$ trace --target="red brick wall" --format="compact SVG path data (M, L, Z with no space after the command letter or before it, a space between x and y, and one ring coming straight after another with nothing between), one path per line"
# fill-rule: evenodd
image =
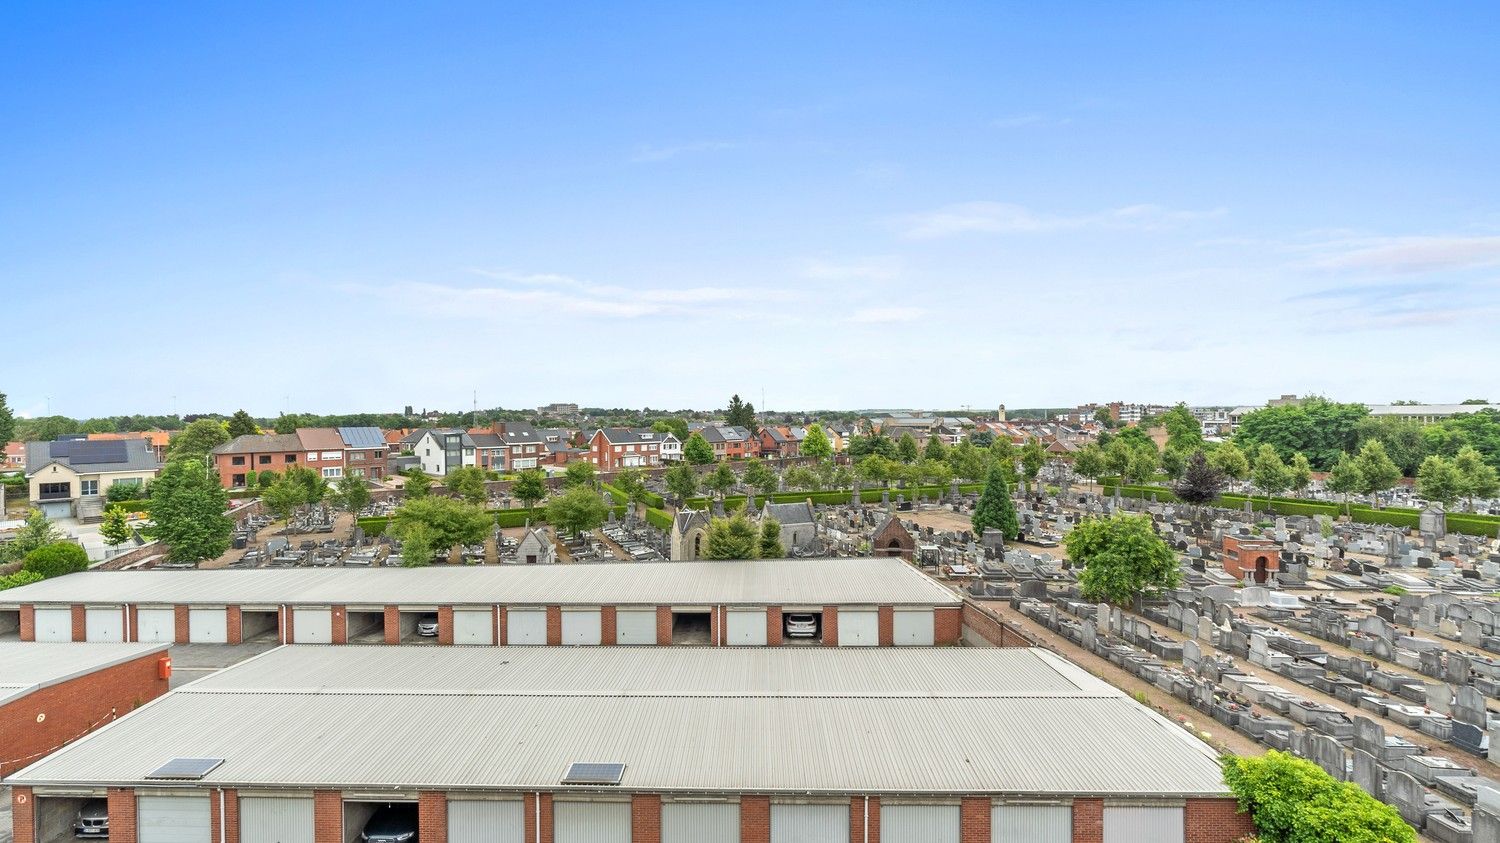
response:
M124 639L129 642L139 642L139 631L138 606L134 605L127 605L125 610L126 616L126 623L124 631ZM175 636L175 628L174 631L174 643L182 643L186 640L178 641ZM174 626L176 619L174 614Z
M715 606L711 608L710 619L710 644L717 646L722 645L724 632L721 623L721 619L725 611L724 607L719 606Z
M553 843L553 814L552 795L546 793L540 794L540 808L538 812L538 794L531 793L524 796L524 830L525 840L529 843ZM538 813L540 817L540 836L537 829Z
M961 619L962 613L960 607L937 607L934 613L935 628L934 633L934 645L953 645L959 642L961 635Z
M454 641L454 615L452 606L441 606L438 610L438 643L444 645L452 645Z
M332 621L331 640L333 644L338 645L347 644L348 630L348 621L346 607L342 605L332 605L331 610Z
M667 606L658 606L656 620L658 645L668 645L672 643L672 631L673 621L671 608Z
M190 638L189 607L185 605L176 605L174 609L174 643L188 643ZM136 620L133 616L130 620L132 629L139 633ZM132 613L136 610L136 606L130 606Z
M71 605L71 616L72 638L73 642L81 642L86 641L86 611L84 605Z
M20 607L20 627L19 634L22 641L35 642L35 609L34 605L27 604Z
M661 796L654 794L636 794L632 796L631 809L632 843L661 843L661 819L662 815Z
M770 796L742 796L740 803L741 843L770 843Z
M561 627L561 606L547 606L546 611L546 644L553 646L561 645L562 632Z
M1103 843L1103 799L1074 799L1073 808L1073 843Z
M838 646L838 619L837 614L838 610L836 606L825 606L822 615L822 637L824 646Z
M1186 843L1232 843L1254 833L1255 829L1248 813L1240 813L1235 798L1224 799L1189 799L1186 803L1184 820L1186 835Z
M774 606L766 608L767 624L767 632L766 636L767 644L772 646L781 645L783 641L784 626L783 619L783 609Z
M11 802L12 819L14 831L13 843L35 843L35 806L34 795L30 787L16 787L12 789Z
M967 627L993 646L1002 647L1026 647L1035 646L1035 642L1018 629L1004 622L995 611L965 600L961 610L961 626ZM943 623L941 613L946 610L938 609L935 614L936 621L935 640L942 643L938 636L942 629Z
M283 606L278 608L278 615L281 623L280 636L279 641L284 644L291 643L294 639L294 614L289 607Z
M65 743L132 711L137 704L144 704L166 692L169 681L157 678L157 661L164 653L148 655L65 682L43 688L0 707L0 735L4 736L0 759L0 776L9 775ZM39 723L37 717L44 714L44 719Z
M851 797L850 808L850 843L880 843L880 805L878 797L857 797ZM866 836L866 819L868 815L868 836Z
M238 796L236 789L225 789L224 794L224 803L222 820L225 824L224 843L240 843L240 830ZM211 796L211 812L214 823L213 828L214 840L219 840L219 824L221 820L219 802L217 796Z
M342 795L340 791L314 790L314 843L343 843L343 812ZM111 843L115 842L111 835Z
M419 794L418 805L419 843L447 843L448 838L447 821L447 798L444 792L424 791Z
M978 797L969 797L961 799L960 808L960 843L991 843L992 831L991 832L992 804L990 798Z
M226 608L227 643L233 645L241 644L243 640L243 618L242 609L238 606L230 606Z
M893 646L894 640L894 608L890 606L881 606L877 608L878 638L878 646Z
M505 645L508 641L506 609L503 607L496 607L496 631L495 640L498 645Z
M601 645L615 645L617 641L617 608L613 606L602 606L601 611Z
M109 821L109 843L137 843L137 808L134 790L129 788L110 788L107 792L107 809Z
M399 606L386 606L383 611L384 637L384 643L390 645L399 644L400 631L399 624Z

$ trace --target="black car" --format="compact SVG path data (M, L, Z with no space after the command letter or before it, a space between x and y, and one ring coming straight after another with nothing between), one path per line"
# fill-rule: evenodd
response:
M407 843L416 839L418 831L418 815L417 806L412 803L392 803L378 809L366 823L360 837L367 843Z

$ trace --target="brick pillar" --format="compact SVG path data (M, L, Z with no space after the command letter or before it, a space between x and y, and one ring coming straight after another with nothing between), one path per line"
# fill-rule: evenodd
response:
M615 645L617 641L617 610L615 606L606 605L601 607L601 645Z
M838 646L838 610L836 606L825 606L822 615L822 638L824 646Z
M770 843L770 798L766 796L745 796L741 797L741 809L740 814L741 830L740 843Z
M239 808L237 789L227 789L222 792L224 802L222 819L219 815L219 801L216 794L211 796L212 802L211 810L214 821L212 831L215 841L222 839L227 843L241 843L240 838ZM219 837L219 827L217 823L222 821L225 825L223 838Z
M419 793L418 806L419 815L418 819L419 831L418 843L447 843L448 837L447 823L448 813L446 793L439 791L424 791Z
M11 802L11 808L14 833L13 843L35 843L36 822L35 817L35 800L31 787L16 787L12 789Z
M878 646L892 646L894 642L894 608L890 606L879 606L877 610L878 640Z
M452 606L440 606L438 610L438 643L444 645L452 645L454 641L454 615Z
M19 634L22 641L35 642L35 607L31 604L21 605L20 612L20 627Z
M400 615L399 608L395 606L385 606L384 611L384 643L388 645L395 645L400 643Z
M342 605L335 605L330 607L332 628L331 633L331 642L336 645L348 644L348 620L346 607Z
M961 632L961 607L937 607L934 612L934 645L952 645L959 643Z
M552 796L549 792L540 794L540 807L538 811L538 794L528 793L523 796L523 807L525 814L523 824L523 832L527 843L553 843L553 813ZM537 824L540 818L540 834L538 834Z
M1188 799L1185 806L1184 823L1187 843L1232 843L1253 834L1255 830L1249 814L1240 812L1234 798L1222 799L1204 798L1200 799Z
M504 643L504 608L495 605L492 609L493 639L494 644L499 645Z
M991 827L992 817L991 799L981 797L966 797L961 800L960 807L961 826L960 831L960 843L991 843L992 835Z
M288 644L294 642L294 613L290 606L283 606L278 608L278 617L282 627L279 631L281 643Z
M110 788L107 793L107 808L109 823L109 843L137 843L137 808L134 790L129 788Z
M670 606L658 606L656 610L656 617L657 645L670 645L672 641L673 616Z
M341 791L314 790L314 843L343 843L343 809ZM112 834L110 843L114 843Z
M1074 800L1072 813L1073 833L1073 843L1103 843L1103 799L1092 799L1080 798Z
M713 646L722 646L724 631L721 624L721 616L723 609L719 606L712 606L710 616L710 644Z
M132 604L125 607L125 615L124 640L128 642L139 642L139 632L138 609L136 605Z
M631 839L632 843L661 843L662 800L658 794L633 794L631 801L631 822L632 830Z
M781 607L772 606L766 608L767 625L766 636L767 646L777 646L783 644L783 611Z
M73 642L81 642L86 641L86 611L84 606L75 604L71 606L71 633Z
M546 643L550 646L557 646L561 644L562 635L561 610L561 606L547 606L546 611Z
M879 843L879 797L868 797L856 796L851 798L849 827L850 831L849 843ZM866 836L866 820L868 816L868 836Z
M190 638L189 606L177 604L174 608L174 643L188 643ZM136 623L136 606L130 606L131 626L138 633L138 627Z
M227 606L226 611L226 622L227 644L236 645L243 643L243 614L240 606Z

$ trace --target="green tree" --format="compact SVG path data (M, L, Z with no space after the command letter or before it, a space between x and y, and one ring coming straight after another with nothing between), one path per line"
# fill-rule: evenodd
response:
M276 471L269 469L259 471L257 480L258 484L261 489L269 488L280 476Z
M702 480L705 488L723 498L727 493L738 481L738 477L727 462L721 462Z
M1372 495L1376 508L1380 506L1378 493L1391 489L1401 478L1401 471L1388 456L1382 443L1377 439L1366 440L1354 460L1355 464L1363 481L1361 492Z
M275 433L284 435L291 434L296 432L297 427L301 426L301 418L296 414L280 414L274 423L273 428Z
M751 458L746 465L743 479L746 485L768 496L777 490L779 481L775 473L758 458Z
M1202 505L1215 501L1223 491L1227 482L1225 475L1221 470L1211 464L1202 450L1196 450L1186 461L1181 477L1174 488L1174 492L1179 499L1189 504Z
M1493 498L1500 492L1500 473L1493 467L1484 462L1482 455L1476 448L1466 445L1459 449L1453 459L1453 463L1461 478L1461 495L1467 499L1469 509L1473 510L1473 498Z
M625 495L628 501L634 503L642 501L647 491L643 471L638 468L633 467L623 469L615 474L612 485Z
M986 528L998 529L1006 540L1015 540L1019 534L1019 523L1011 496L1006 472L998 466L991 466L986 481L971 518L973 533L976 538L982 537Z
M494 519L479 506L454 498L430 496L414 500L407 500L394 512L388 529L392 536L403 542L403 550L419 524L424 532L417 533L419 540L427 537L431 549L436 552L445 552L458 545L471 545L483 542L494 525Z
M227 422L226 430L227 434L231 439L246 435L252 435L258 433L259 429L254 419L244 409L238 409Z
M714 462L715 457L712 447L700 433L694 432L686 440L683 447L683 458L692 465L706 465Z
M112 504L124 503L128 501L139 500L146 496L146 486L138 482L122 482L116 481L107 488L105 494L106 502Z
M278 520L288 520L304 502L304 490L298 483L283 476L262 492L261 503L272 516Z
M831 440L820 424L814 423L807 428L806 434L801 445L801 454L820 460L829 458L833 452Z
M1115 421L1112 413L1108 407L1098 407L1093 414L1093 419L1107 430L1115 427Z
M1120 485L1127 485L1132 451L1130 444L1116 437L1104 448L1103 453L1106 468L1109 472L1117 477Z
M405 481L403 487L406 500L413 500L427 497L433 484L432 478L417 468L413 468L404 473Z
M1317 470L1328 470L1337 459L1339 453L1353 450L1359 442L1359 425L1368 415L1368 408L1363 404L1340 404L1314 397L1298 403L1269 407L1246 414L1241 420L1235 436L1235 443L1247 453L1257 451L1260 444L1271 444L1283 460L1290 459L1293 453L1303 452Z
M1290 487L1290 473L1274 447L1268 444L1263 444L1258 447L1251 469L1251 480L1253 485L1265 493L1267 501L1267 510L1271 508L1271 498Z
M1446 508L1463 495L1464 477L1452 460L1436 455L1425 457L1419 468L1417 476L1417 490L1422 497L1430 501L1441 503Z
M809 491L818 491L822 486L822 479L817 472L804 466L797 465L787 469L784 473L783 478L786 488L790 490Z
M539 469L529 469L521 472L513 483L511 489L511 495L521 502L522 506L526 508L532 508L547 495L547 488L544 473Z
M767 559L782 558L786 555L780 540L781 530L779 522L770 518L765 518L761 525L758 549L758 557Z
M448 490L469 503L482 506L488 499L485 473L476 466L464 466L452 470L444 477L444 484ZM588 466L591 470L593 465L581 462L575 464Z
M896 462L876 454L872 454L861 461L855 466L856 474L864 481L887 486L895 476Z
M101 535L109 547L116 547L130 539L132 532L128 524L127 515L124 509L116 505L107 507L100 530Z
M1249 476L1250 468L1249 459L1241 449L1232 442L1226 442L1220 444L1209 456L1209 462L1229 479L1236 480L1244 480Z
M407 526L400 538L403 566L408 568L429 566L437 549L434 543L434 537L431 530L422 522L414 522Z
M335 489L335 496L342 508L356 516L371 502L371 495L366 478L349 473L340 478Z
M14 535L10 541L0 545L0 564L18 561L37 548L63 540L63 535L40 510L34 508L29 510L23 525Z
M1160 461L1162 470L1168 477L1175 481L1180 479L1187 466L1188 456L1182 451L1170 447L1162 452Z
M1365 483L1355 459L1346 453L1341 455L1330 470L1325 481L1325 488L1329 491L1343 495L1347 517L1350 507L1349 495L1360 491Z
M1385 448L1388 455L1405 476L1414 476L1428 453L1428 439L1424 434L1424 425L1414 420L1392 416L1364 417L1356 427L1361 443L1371 439L1379 440Z
M168 461L151 485L150 511L154 524L152 534L170 549L169 560L176 562L188 562L216 558L229 548L233 524L226 515L227 495L215 475L210 473L202 461L190 459Z
M80 545L69 541L60 541L47 544L30 551L23 560L22 570L37 574L45 579L86 570L89 565L87 553Z
M661 433L671 433L680 441L685 441L689 436L688 424L685 419L678 417L666 417L652 424L652 429Z
M1138 482L1148 482L1156 476L1160 463L1160 457L1155 448L1137 445L1130 448L1130 457L1126 474Z
M592 488L596 485L597 473L595 466L589 462L580 460L568 463L564 472L563 483L565 488L580 487Z
M915 439L910 432L904 432L897 445L897 451L898 459L903 463L909 464L914 462L920 457L920 450Z
M1311 484L1313 475L1311 464L1305 454L1299 452L1294 454L1288 468L1288 488L1295 492L1298 496L1302 495Z
M299 489L301 498L300 505L307 507L315 506L325 500L329 493L329 484L318 471L304 466L290 466L281 478Z
M4 393L0 393L0 443L7 443L14 440L16 427L13 412L9 407L7 397Z
M949 485L953 477L951 468L946 461L935 459L924 459L917 465L919 481L924 484L933 484L941 486Z
M954 447L949 449L948 460L955 476L968 481L978 481L986 476L991 462L987 451L981 450L965 439ZM1014 468L1006 472L1008 478Z
M1394 808L1374 799L1354 783L1338 781L1314 763L1272 750L1261 756L1222 756L1224 780L1238 800L1239 808L1250 815L1261 843L1416 843L1417 835Z
M732 517L712 519L705 535L705 558L715 560L746 560L758 558L760 534L754 523L743 514L736 514Z
M1088 479L1092 487L1099 477L1103 475L1108 469L1103 449L1097 443L1089 443L1083 447L1074 455L1073 470L1077 474Z
M1016 467L1021 456L1015 444L1010 438L1001 436L993 439L988 448L988 456L991 463L1000 467L1006 472L1008 482L1014 482L1017 478Z
M747 428L753 431L756 426L756 412L753 405L742 401L736 393L731 399L725 414L725 420L727 425Z
M948 447L942 439L935 435L930 435L923 452L923 459L930 460L946 461L948 451Z
M1031 490L1031 484L1034 483L1040 471L1047 461L1047 453L1040 439L1032 436L1020 450L1020 462L1028 494Z
M189 459L203 462L214 448L229 441L229 437L224 423L210 418L203 418L190 423L184 430L172 438L166 456L169 461L174 460Z
M967 440L972 442L976 447L982 449L989 448L996 438L994 433L986 429L979 429L971 432L966 436Z
M1160 416L1159 420L1168 433L1167 448L1183 454L1199 449L1203 446L1202 425L1185 404L1180 403Z
M696 494L698 489L698 476L691 466L684 464L677 464L667 469L664 475L664 480L667 490L680 501L685 501Z
M587 486L575 485L549 500L545 508L547 519L558 530L575 536L590 532L603 524L608 516L608 508L596 491Z
M1130 605L1138 595L1152 596L1176 587L1181 576L1172 549L1154 532L1149 516L1116 512L1113 516L1084 518L1064 540L1070 560L1085 567L1079 578L1083 596L1089 601L1104 601L1119 605Z

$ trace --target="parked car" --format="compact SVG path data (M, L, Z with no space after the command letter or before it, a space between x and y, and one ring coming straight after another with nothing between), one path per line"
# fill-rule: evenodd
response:
M75 837L89 839L107 839L109 835L107 803L106 799L88 799L78 811L74 824Z
M412 803L392 803L379 808L366 823L361 833L361 840L367 843L405 843L416 839L418 831L418 817L417 806Z
M815 638L817 633L817 619L812 613L794 613L786 616L785 625L785 633L787 637L796 638Z
M438 634L438 616L434 614L428 614L420 617L417 623L416 631L419 636L428 637L436 637Z

